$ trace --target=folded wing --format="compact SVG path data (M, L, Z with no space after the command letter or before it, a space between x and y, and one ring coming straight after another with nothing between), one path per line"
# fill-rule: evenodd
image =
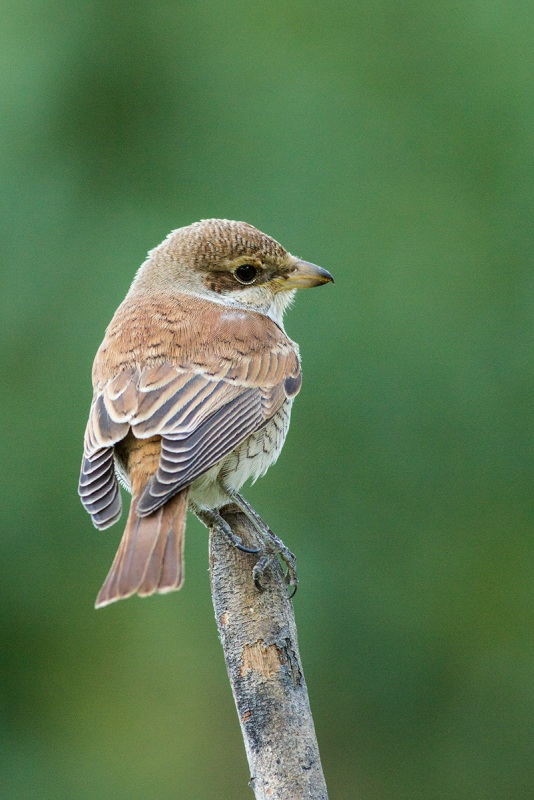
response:
M113 447L131 431L138 438L161 436L161 455L157 472L149 482L137 505L137 512L141 517L150 514L235 449L237 445L268 422L288 398L294 396L300 388L300 365L295 345L272 323L265 318L270 330L264 347L255 328L253 344L248 349L241 330L243 323L239 317L240 351L235 361L221 355L215 343L209 352L204 344L196 356L174 361L160 360L156 363L129 365L100 381L95 392L85 436L85 445L79 489L82 502L98 528L104 528L114 523L121 514L120 493L113 463ZM222 343L227 344L232 329L223 331Z

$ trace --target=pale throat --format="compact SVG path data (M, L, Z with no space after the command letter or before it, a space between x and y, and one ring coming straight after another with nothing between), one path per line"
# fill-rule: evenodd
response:
M195 296L200 299L208 300L224 306L263 314L273 320L277 325L285 333L283 318L285 312L295 299L296 289L281 291L275 293L261 287L252 287L237 292L222 294L204 288L200 290L182 286L179 291Z

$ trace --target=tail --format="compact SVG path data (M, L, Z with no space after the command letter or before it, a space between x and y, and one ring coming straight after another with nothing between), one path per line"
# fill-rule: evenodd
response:
M179 589L182 584L184 575L183 560L183 548L186 518L188 489L184 489L153 513L145 517L138 517L136 513L137 498L133 497L125 531L108 575L96 599L95 607L100 608L118 600L124 599L135 594L144 597L157 593L165 593Z

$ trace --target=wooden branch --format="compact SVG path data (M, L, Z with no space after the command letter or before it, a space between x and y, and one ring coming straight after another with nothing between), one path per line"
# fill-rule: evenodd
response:
M257 591L252 579L252 569L258 558L233 548L224 537L210 530L210 575L215 616L243 736L251 775L250 784L259 800L328 800L310 706L298 648L296 626L292 607L278 562L267 573L264 592ZM255 546L254 530L248 519L234 506L228 506L220 512L232 529L246 543Z

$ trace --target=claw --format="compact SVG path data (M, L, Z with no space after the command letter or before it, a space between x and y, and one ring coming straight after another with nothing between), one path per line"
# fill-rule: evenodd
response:
M231 539L232 544L238 549L243 552L251 554L257 554L261 552L261 548L249 548L242 544L242 540L238 536L233 535Z
M270 563L273 557L267 555L263 555L257 562L253 568L252 573L253 580L257 590L260 591L264 591L265 587L263 581L264 574Z
M262 592L265 588L264 576L270 565L278 556L287 568L284 574L284 580L290 591L288 599L293 598L298 588L298 581L295 556L273 532L244 498L237 492L226 489L229 498L247 517L254 527L263 546L252 548L245 546L241 538L233 532L230 526L217 510L203 511L194 509L195 514L206 526L215 528L224 535L230 544L243 552L250 554L259 554L266 551L258 560L252 571L252 578L257 590Z
M270 555L263 555L258 561L253 568L252 573L254 583L258 591L264 591L265 587L264 582L264 575L271 565L276 559L278 555L285 561L282 555L273 553ZM288 599L292 599L297 591L298 585L298 577L293 563L284 574L284 580L290 591L287 595Z
M295 595L297 591L298 587L298 577L295 571L293 575L289 576L289 569L285 576L288 587L292 588L292 591L288 595L288 599L292 599Z
M266 524L255 510L242 495L235 491L227 490L229 495L233 501L248 518L256 529L262 541L266 543L266 549L271 550L271 555L262 556L253 569L253 580L258 590L263 590L262 576L268 566L270 560L279 556L286 566L288 571L284 574L285 583L292 589L289 600L295 595L297 589L298 581L295 556Z

